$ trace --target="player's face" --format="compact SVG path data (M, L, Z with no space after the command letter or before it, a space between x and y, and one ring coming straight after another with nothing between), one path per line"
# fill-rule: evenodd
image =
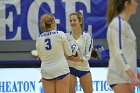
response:
M71 15L70 18L70 24L73 30L74 29L81 28L80 23L81 25L81 23L77 17L76 15Z
M127 8L129 12L130 11L131 14L135 14L137 9L138 4L137 1L137 0L131 0L131 2L128 6Z

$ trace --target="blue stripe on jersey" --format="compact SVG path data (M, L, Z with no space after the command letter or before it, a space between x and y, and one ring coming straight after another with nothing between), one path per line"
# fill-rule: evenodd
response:
M119 20L119 46L121 50L122 48L122 46L121 37L122 32L121 27L121 20L120 16L118 16Z
M118 16L119 22L119 46L121 50L122 48L122 39L121 35L122 35L121 22L121 18L122 17ZM125 64L128 64L125 58L124 54L121 54L121 56Z
M91 43L90 41L89 51L91 51L92 47L92 35L90 33L91 38L90 36L91 41L90 39Z

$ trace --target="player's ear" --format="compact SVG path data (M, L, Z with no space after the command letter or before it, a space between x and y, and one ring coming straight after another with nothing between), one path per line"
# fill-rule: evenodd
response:
M130 5L131 2L130 2L126 0L124 4L124 7L128 7L126 6Z

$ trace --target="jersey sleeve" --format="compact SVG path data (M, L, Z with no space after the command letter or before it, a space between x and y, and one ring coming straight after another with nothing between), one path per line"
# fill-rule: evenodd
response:
M90 59L93 46L93 40L92 36L88 33L86 33L85 37L86 35L86 41L85 54L83 57L84 62L85 61L88 61Z
M39 47L39 36L36 40L36 49L38 53Z
M62 42L64 49L64 51L65 55L70 56L72 55L72 51L70 45L66 36L64 33L64 32L61 31Z
M110 38L112 41L112 45L111 45L113 49L112 49L114 54L113 54L116 58L118 61L117 61L120 66L122 66L123 70L125 71L129 69L130 68L128 63L124 55L122 44L122 35L123 37L122 33L123 29L122 31L123 28L121 28L121 33L119 30L119 25L114 24L107 29L110 30L110 35L108 36L111 36L107 38Z
M35 45L38 57L39 57L39 56L40 46L39 48L40 43L39 39L41 38L37 37L36 41L36 45Z

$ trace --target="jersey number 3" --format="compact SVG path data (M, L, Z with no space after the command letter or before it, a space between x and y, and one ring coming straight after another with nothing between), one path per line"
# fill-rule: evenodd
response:
M45 39L46 47L45 46L46 50L51 50L52 49L51 42L50 38L46 38L48 39Z

